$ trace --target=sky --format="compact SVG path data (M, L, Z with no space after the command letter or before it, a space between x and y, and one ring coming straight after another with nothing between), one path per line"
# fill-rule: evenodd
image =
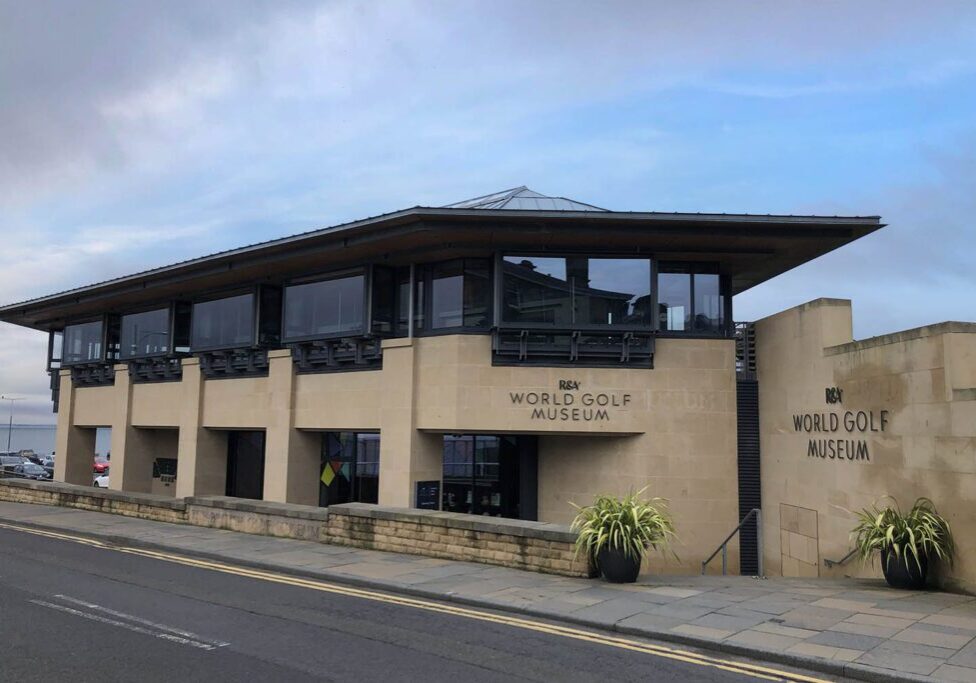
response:
M0 303L11 303L215 251L415 205L441 205L519 185L616 210L881 215L889 227L735 297L735 319L748 321L821 296L853 299L857 338L948 320L976 319L976 3L941 1L612 2L469 0L300 1L0 0ZM15 422L53 423L45 366L46 335L0 323L0 394L17 396Z

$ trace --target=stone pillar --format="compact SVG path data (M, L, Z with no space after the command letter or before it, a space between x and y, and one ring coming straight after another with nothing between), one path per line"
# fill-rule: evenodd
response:
M91 485L93 480L93 465L95 449L96 429L78 427L74 425L74 416L76 395L70 370L61 370L59 374L60 388L56 436L54 480L81 485Z
M294 428L293 410L295 373L290 349L269 351L269 398L271 412L267 421L265 451L265 477L263 493L264 500L309 505L318 505L319 473L321 454L321 434L300 431Z
M413 507L416 503L416 481L440 481L442 476L443 435L418 432L415 426L414 408L415 390L416 339L387 339L383 343L383 378L384 390L381 400L380 419L381 431L380 454L379 505Z
M183 366L178 451L177 498L198 495L224 495L226 490L227 436L225 432L203 428L203 403L205 382L200 371L198 358L185 358L182 362Z
M115 367L114 389L115 393L115 408L112 420L111 449L112 454L109 483L111 489L148 493L152 491L152 464L153 460L152 443L146 431L131 426L132 387L127 365L118 363Z

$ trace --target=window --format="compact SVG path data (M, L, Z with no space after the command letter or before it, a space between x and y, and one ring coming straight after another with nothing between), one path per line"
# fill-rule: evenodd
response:
M149 311L125 315L121 316L121 328L120 359L127 359L166 354L170 349L170 309L166 307Z
M720 293L720 285L719 274L710 274L696 273L693 277L693 288L695 300L694 310L695 314L693 328L695 332L719 333L723 332L724 310L725 297Z
M381 266L373 266L371 273L371 316L370 333L378 335L391 336L394 332L397 297L396 272L392 268Z
M380 454L380 435L376 433L329 432L324 434L321 464L319 505L323 506L351 502L377 503Z
M249 293L240 295L193 304L191 345L194 350L200 350L244 347L253 345L255 332L254 321L254 294Z
M510 255L503 258L502 323L512 326L570 328L591 327L650 327L651 261L644 258L541 257Z
M722 287L720 275L715 272L716 268L707 264L661 263L659 267L658 284L658 305L660 330L718 334L725 333L725 313L726 297Z
M65 326L63 337L62 360L64 364L95 362L103 360L103 342L102 338L103 324L101 320Z
M520 459L517 437L481 435L448 435L443 438L443 482L442 507L443 511L482 515L515 518L520 518Z
M427 321L429 329L433 331L456 328L486 328L490 326L490 308L491 292L489 259L463 258L427 265L416 270L417 285L415 303L415 310L419 312L415 319L415 327L420 330ZM429 307L429 317L421 313L425 305ZM429 301L424 299L429 292Z
M365 277L362 273L350 276L290 286L285 289L284 335L286 340L294 340L364 333Z
M664 330L681 331L691 330L691 275L686 273L660 272L658 278L658 303L660 320L659 327Z

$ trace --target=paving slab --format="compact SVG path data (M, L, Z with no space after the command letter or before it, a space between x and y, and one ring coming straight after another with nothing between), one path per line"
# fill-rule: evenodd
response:
M613 585L600 580L554 576L474 563L376 551L145 520L90 511L0 501L0 520L91 537L112 543L155 548L274 571L472 605L524 613L590 627L697 646L862 680L881 681L921 680L976 681L976 597L932 591L896 591L875 580L845 579L765 579L735 576L642 576L636 585Z

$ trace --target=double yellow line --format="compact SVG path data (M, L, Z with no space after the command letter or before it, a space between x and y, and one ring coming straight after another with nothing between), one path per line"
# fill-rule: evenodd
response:
M752 664L600 633L586 630L449 604L402 596L310 579L269 572L215 561L203 560L171 553L116 545L85 537L0 522L2 528L90 546L248 578L390 604L498 624L650 655L696 665L723 670L765 680L804 683L829 683L824 680L800 674Z

